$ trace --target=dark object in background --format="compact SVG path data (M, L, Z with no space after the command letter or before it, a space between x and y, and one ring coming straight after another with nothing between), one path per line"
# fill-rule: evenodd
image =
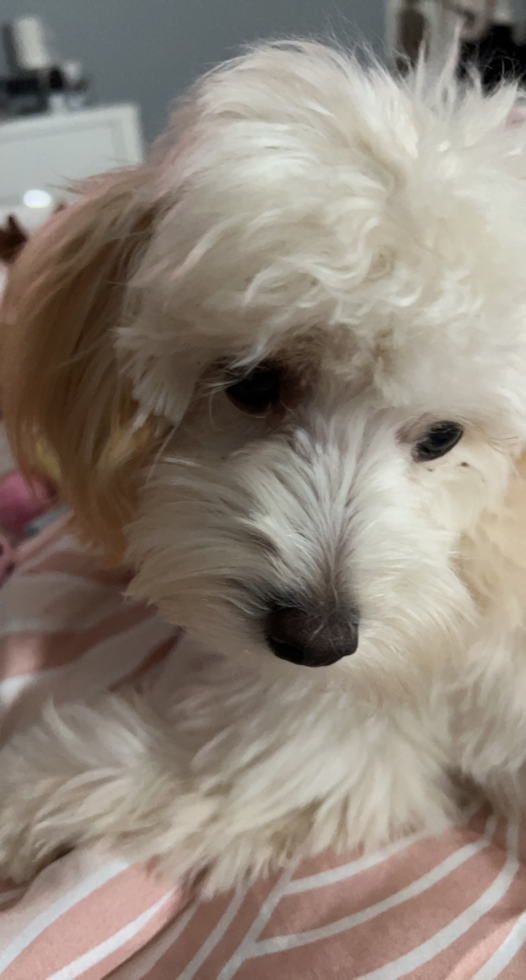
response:
M9 117L17 117L45 111L47 107L47 101L46 92L42 85L40 76L36 74L15 77L0 78L0 112Z
M400 36L400 46L404 54L397 59L397 67L404 75L407 71L410 65L416 65L420 53L421 45L427 41L427 21L418 5L417 0L409 0L400 12L399 32Z
M25 245L28 239L28 235L19 224L13 215L8 216L5 226L0 226L0 261L8 265L13 263Z
M67 62L62 68L54 67L48 72L22 74L14 77L0 78L0 115L11 118L49 111L76 111L85 107L89 101L89 81L81 72L81 67L78 62Z
M10 118L46 111L55 112L74 111L84 108L88 101L89 81L84 74L81 62L71 60L63 61L55 51L51 35L40 18L33 16L23 16L15 19L12 23L4 24L1 28L1 38L9 73L7 77L0 79L0 115Z
M481 38L474 42L466 42L462 45L459 66L460 77L466 77L470 67L475 67L480 75L485 89L490 91L505 79L516 79L526 84L526 45L517 43L514 38L512 25L504 23L496 23L491 25Z
M59 68L55 67L50 70L47 80L48 94L48 106L51 112L63 111L67 108L67 104L65 94L65 83L62 71Z

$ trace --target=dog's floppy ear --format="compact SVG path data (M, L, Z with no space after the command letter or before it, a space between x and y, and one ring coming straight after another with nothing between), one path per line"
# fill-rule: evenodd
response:
M123 528L133 515L139 474L156 450L156 422L133 423L138 411L128 382L119 373L114 347L114 331L119 322L127 282L148 242L156 209L147 194L147 170L143 168L106 175L89 184L81 201L51 219L27 244L13 268L4 301L0 340L0 378L4 421L18 464L27 476L34 475L38 451L53 453L60 471L60 494L72 509L83 537L98 546L114 561L121 559L124 548Z

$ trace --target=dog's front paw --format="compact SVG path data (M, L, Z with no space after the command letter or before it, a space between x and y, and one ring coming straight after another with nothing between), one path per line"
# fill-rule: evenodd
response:
M150 746L155 719L146 727L143 718L129 701L108 695L96 705L66 704L57 708L49 704L36 725L15 736L0 752L0 872L18 881L26 880L61 853L75 846L102 844L109 851L129 854L133 860L147 860L157 856L164 840L171 842L174 838L170 822L174 801L184 797L179 780L159 763ZM192 833L198 816L196 808L182 806L183 812L189 814L190 824L181 828L181 840L186 840Z
M0 874L17 882L24 882L30 879L46 864L68 849L73 842L67 826L68 822L67 812L58 813L56 806L52 801L57 781L28 770L14 751L9 746L0 751Z
M32 879L44 865L48 863L65 850L58 847L54 850L40 840L38 831L35 833L29 820L21 821L18 816L17 807L10 808L0 816L0 877L11 880L17 883L24 883Z

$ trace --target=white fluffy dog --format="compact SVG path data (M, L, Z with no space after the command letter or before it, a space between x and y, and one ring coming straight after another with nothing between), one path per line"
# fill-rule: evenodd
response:
M156 858L167 874L204 878L212 890L326 846L374 845L418 827L434 833L459 816L459 786L468 781L508 807L526 802L526 182L526 127L516 121L517 93L511 86L485 99L475 85L431 84L422 71L406 83L315 43L264 45L202 78L177 111L169 136L143 168L95 180L78 204L56 218L30 244L17 264L6 300L3 339L3 409L18 458L30 470L38 442L52 449L61 467L63 494L73 508L80 532L116 562L125 556L136 570L131 593L148 599L187 634L162 681L88 703L49 708L39 722L12 738L0 754L0 860L16 879L26 876L63 846L98 842L141 859Z

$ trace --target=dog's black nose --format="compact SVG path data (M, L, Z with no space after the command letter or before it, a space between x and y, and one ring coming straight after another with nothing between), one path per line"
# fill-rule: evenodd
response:
M348 610L344 613L329 612L319 609L307 610L298 606L277 606L273 608L268 617L266 625L266 634L268 645L279 658L287 660L295 664L313 667L328 666L355 652L358 645L358 617L355 610Z

